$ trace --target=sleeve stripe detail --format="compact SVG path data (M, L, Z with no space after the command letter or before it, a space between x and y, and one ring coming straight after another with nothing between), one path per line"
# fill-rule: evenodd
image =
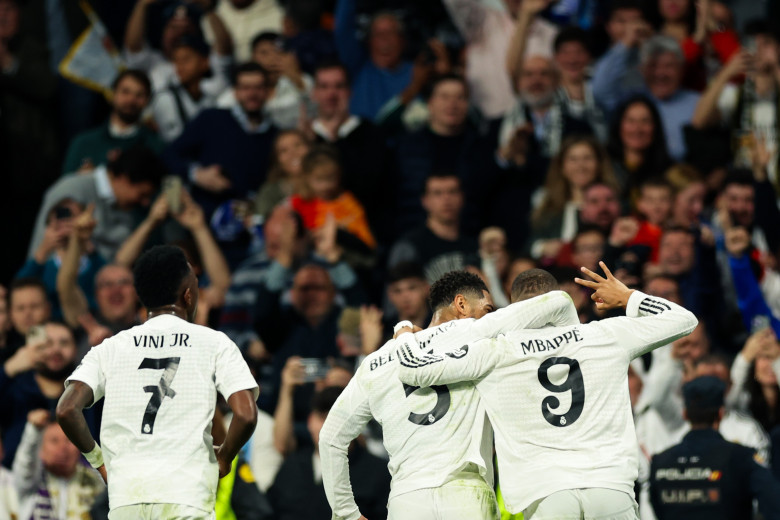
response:
M651 300L648 298L641 302L640 307L644 307L649 308L656 309L661 312L665 312L667 310L672 310L663 306L658 302Z
M408 368L417 368L445 360L440 356L427 355L420 357L415 356L408 344L404 343L397 351L399 358L399 362L404 366Z
M671 307L666 303L662 301L657 300L648 298L646 298L645 301L649 301L655 305L664 307L667 310L671 310Z
M660 313L656 310L653 310L642 305L645 305L640 303L639 310L650 314L656 315Z

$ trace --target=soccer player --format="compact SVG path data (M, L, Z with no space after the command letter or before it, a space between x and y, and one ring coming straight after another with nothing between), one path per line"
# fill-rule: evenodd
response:
M433 355L422 352L420 333L414 334L407 328L401 329L398 337L399 375L403 384L421 386L475 383L495 432L496 450L505 502L510 513L524 512L526 520L583 518L619 520L638 519L638 509L633 496L633 487L638 471L637 448L627 381L628 365L632 359L690 333L697 324L696 316L674 303L631 290L614 277L602 261L606 279L586 269L581 269L596 282L576 279L579 284L596 289L592 297L599 309L625 308L628 317L617 317L587 324L511 332L497 339L468 343L444 354L435 347ZM553 277L529 279L535 287L525 295L542 294L527 301L532 306L545 304L550 295L545 293L558 287ZM430 343L448 339L444 334Z
M445 518L449 520L498 519L497 507L492 486L492 434L473 384L469 383L420 388L399 383L395 352L396 344L392 340L366 358L331 410L320 434L319 444L324 487L335 519L354 520L362 518L352 494L347 455L350 442L361 433L372 416L382 425L384 445L390 456L389 468L392 478L388 509L388 520L429 520L433 518ZM427 344L440 336L439 348L449 350L476 340L523 327L578 322L577 314L569 296L561 291L550 294L545 304L534 307L521 303L493 312L492 300L485 285L478 276L462 271L452 271L434 283L430 290L430 303L434 313L430 328L419 333L420 342Z
M57 419L67 435L108 483L111 520L136 519L213 519L217 479L229 473L232 460L255 429L258 387L236 345L223 334L191 323L195 315L198 291L197 279L180 248L158 245L137 260L134 271L135 285L139 298L148 311L148 319L144 324L119 333L91 350L66 382L67 387L57 406ZM234 414L224 442L219 448L212 446L211 430L218 391L227 401ZM81 410L104 397L105 401L101 429L102 451L89 432Z

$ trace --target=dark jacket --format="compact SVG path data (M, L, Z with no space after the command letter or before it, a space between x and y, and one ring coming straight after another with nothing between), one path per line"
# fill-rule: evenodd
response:
M758 499L760 510L766 520L780 519L780 483L776 481L767 468L757 462L758 457L753 450L727 441L714 429L692 430L686 435L681 443L654 457L651 464L650 485L651 502L658 520L689 520L748 519L752 517L752 500Z

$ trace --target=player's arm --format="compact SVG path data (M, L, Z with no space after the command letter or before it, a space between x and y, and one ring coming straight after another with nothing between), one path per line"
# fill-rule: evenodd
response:
M516 302L504 308L488 314L473 323L472 329L477 337L495 337L500 334L516 330L541 328L549 324L556 326L563 326L579 324L579 316L571 298L565 291L556 290L524 301Z
M348 450L350 443L361 433L371 417L368 396L360 382L362 373L367 365L364 363L339 397L328 414L319 436L319 453L321 461L322 479L327 499L333 511L333 520L355 520L363 518L355 501L352 490L349 471Z
M217 390L227 401L232 411L233 415L224 443L220 446L215 448L219 469L219 475L221 479L230 472L232 463L241 448L249 439L254 431L257 420L257 408L256 401L259 394L259 388L238 348L228 337L223 334L216 360L215 373L215 382Z
M230 395L227 401L233 415L227 433L224 443L216 450L216 454L219 466L219 474L221 478L228 474L233 460L237 455L242 446L249 440L255 429L257 421L257 408L253 391L244 389Z
M82 381L72 381L66 388L58 403L56 410L57 420L63 431L73 444L82 452L93 467L98 470L105 481L107 481L107 477L101 450L90 433L87 423L82 411L93 404L94 396L92 388Z
M584 267L582 271L595 281L575 279L578 284L595 289L594 293L591 297L596 303L598 309L606 310L621 307L626 309L626 317L613 318L597 322L597 326L603 327L612 333L618 345L626 351L630 359L634 359L654 349L672 342L691 333L699 323L694 314L679 305L659 297L652 297L638 291L629 289L621 282L615 278L604 263L599 263L606 275L606 279Z
M414 334L405 331L395 340L398 346L396 351L399 365L399 378L403 383L420 387L424 387L468 381L476 381L484 377L499 364L503 353L506 349L505 345L499 344L506 340L489 338L477 341L443 353L422 352Z
M57 405L56 412L57 420L66 435L70 440L82 453L90 464L101 473L103 480L107 482L107 476L100 447L92 437L83 414L84 409L90 407L103 397L105 389L105 375L102 368L104 352L109 348L111 340L106 340L103 344L90 350L73 373L65 382L66 388Z

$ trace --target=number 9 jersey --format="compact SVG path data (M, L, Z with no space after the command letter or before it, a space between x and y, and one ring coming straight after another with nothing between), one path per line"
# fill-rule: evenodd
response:
M637 444L628 389L627 373L630 361L646 352L689 334L697 324L696 316L676 304L635 291L629 299L625 317L607 319L582 325L510 332L497 338L472 343L454 352L440 352L420 357L415 339L408 333L399 337L400 380L406 384L434 385L474 381L494 430L501 487L507 509L512 513L519 513L535 502L559 491L588 488L605 488L633 495L633 485L638 473Z
M92 389L95 402L105 397L101 428L101 442L108 478L109 501L112 509L140 503L167 503L184 505L213 512L218 479L218 469L212 444L211 429L218 392L226 399L239 390L252 390L257 398L257 385L236 345L224 334L189 322L172 315L162 315L150 319L144 324L119 333L92 349L66 382L81 381Z
M360 516L351 491L346 454L350 441L359 435L372 416L382 425L384 445L390 456L388 467L392 477L389 507L393 515L393 498L405 493L442 486L463 471L479 472L488 484L492 484L492 433L473 383L416 386L402 384L398 378L397 343L393 339L363 361L354 377L331 409L319 437L320 452L324 487L336 519L352 519ZM555 291L543 305L531 305L526 302L517 303L480 318L455 320L416 333L422 356L435 342L437 351L453 350L455 356L459 347L482 338L525 327L541 327L548 323L559 324L578 322L577 314L570 297L563 291Z

